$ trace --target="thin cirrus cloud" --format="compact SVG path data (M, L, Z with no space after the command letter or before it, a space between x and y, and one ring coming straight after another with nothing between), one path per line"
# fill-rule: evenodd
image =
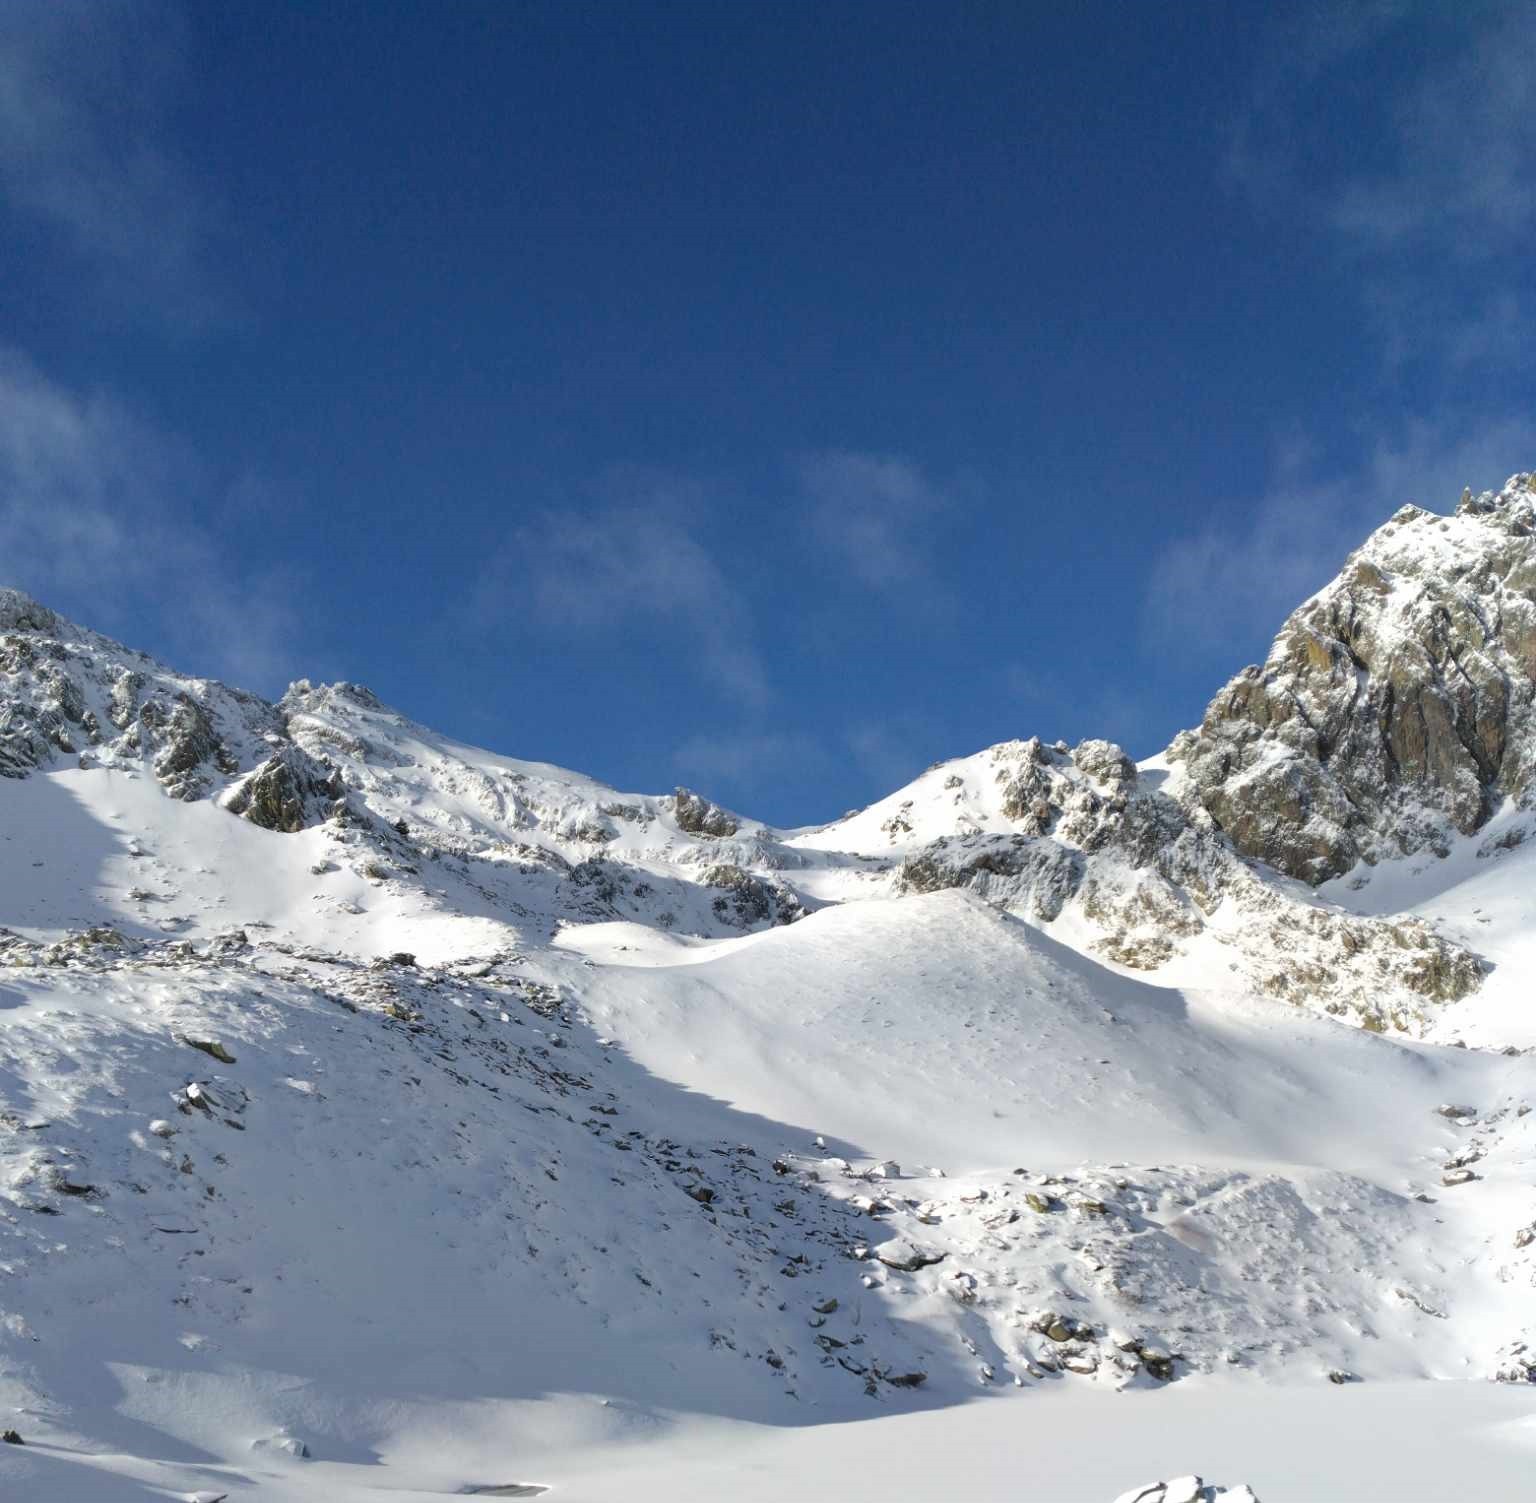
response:
M256 689L280 688L296 623L282 602L299 597L291 578L265 573L257 578L240 567L225 539L243 535L234 518L259 518L273 502L253 476L222 482L186 446L146 425L108 394L75 392L50 379L23 354L0 346L0 583L20 588L91 626L123 621L139 633L147 627L189 663Z
M1240 668L1232 653L1260 653L1288 614L1335 575L1350 551L1403 504L1411 502L1442 513L1453 508L1464 487L1484 489L1500 486L1514 467L1509 456L1536 455L1536 419L1517 418L1485 422L1457 432L1448 424L1417 422L1398 435L1380 437L1364 446L1369 458L1355 473L1328 479L1313 479L1309 466L1287 467L1258 499L1232 507L1233 522L1218 522L1170 542L1153 563L1143 617L1151 641L1164 647L1176 644L1184 657Z
M1484 357L1528 363L1532 328L1524 299L1529 235L1536 227L1536 76L1529 63L1536 50L1536 11L1524 4L1493 3L1430 14L1408 5L1383 3L1349 7L1313 7L1280 18L1266 69L1233 126L1225 162L1228 178L1259 214L1302 224L1349 267L1390 369L1415 354L1426 354L1456 370ZM1320 105L1345 96L1369 111L1351 131L1374 149L1340 152L1337 124ZM1354 86L1359 75L1382 76L1412 26L1424 32L1407 65L1397 58L1393 86L1365 95ZM1446 263L1464 268L1461 276L1445 277Z
M931 481L918 466L905 458L845 450L832 450L801 457L794 469L816 536L861 584L876 590L900 589L921 582L932 586L925 545L931 524L950 504L949 492Z
M627 499L596 508L549 510L520 530L511 547L494 559L483 573L475 597L480 612L487 620L499 617L509 599L531 600L543 626L603 635L639 623L680 636L677 661L690 665L740 706L758 711L773 698L767 673L753 642L750 610L705 541L697 519L697 487L665 479L610 477L600 489L630 493Z
M751 788L777 775L793 770L809 778L829 766L828 750L817 738L802 732L770 730L747 730L700 734L687 738L674 750L673 763L678 776L706 783Z
M1529 8L1496 3L1460 12L1455 26L1431 33L1432 19L1399 3L1303 7L1276 14L1260 72L1232 123L1224 163L1230 181L1263 213L1286 215L1305 209L1315 225L1339 233L1354 250L1383 251L1423 233L1469 255L1489 246L1489 232L1528 221L1532 208L1520 151L1532 138L1525 61L1535 25ZM1417 66L1385 88L1365 96L1349 86L1362 70L1383 68L1406 23L1426 28ZM1364 113L1355 128L1376 150L1340 151L1333 121L1317 108L1345 96Z
M119 324L151 321L194 332L229 317L228 301L214 286L206 249L213 216L209 199L183 158L167 145L161 112L182 68L184 45L181 12L160 0L20 0L0 7L0 201L15 224L49 236L70 259L90 269L89 285L99 311Z
M1291 221L1335 257L1356 289L1381 358L1393 415L1356 418L1362 460L1351 472L1323 477L1311 455L1283 464L1257 496L1235 498L1226 513L1170 542L1153 562L1142 614L1150 642L1217 664L1260 654L1285 615L1331 578L1351 549L1407 500L1441 511L1453 506L1463 486L1492 487L1536 459L1536 423L1485 384L1529 373L1536 343L1528 292L1528 242L1536 221L1536 10L1493 0L1475 7L1435 10L1398 3L1310 7L1285 13L1229 144L1228 177L1260 216ZM1356 113L1349 150L1341 150L1335 104L1344 99ZM1391 80L1391 87L1358 89L1361 76ZM1471 397L1460 390L1472 375L1484 382Z
M756 641L757 625L749 590L728 575L708 528L712 486L688 476L619 468L597 479L598 505L550 509L530 522L483 572L476 597L482 616L495 620L509 599L533 600L543 626L603 635L637 624L679 638L676 658L747 711L762 711L776 696ZM837 448L792 460L793 479L816 546L859 582L877 592L921 585L924 601L932 605L944 595L928 564L927 531L951 500L949 494L906 459ZM727 749L711 753L702 743L691 752L732 762Z
M1376 249L1424 240L1466 262L1511 249L1536 221L1536 80L1529 65L1536 42L1536 11L1520 5L1488 8L1460 50L1432 58L1410 88L1390 102L1390 134L1395 160L1383 170L1346 179L1332 204L1337 228Z

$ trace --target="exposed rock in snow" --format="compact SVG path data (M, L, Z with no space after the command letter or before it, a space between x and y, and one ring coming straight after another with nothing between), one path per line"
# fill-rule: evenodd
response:
M1151 779L1139 779L1118 746L1088 741L1071 751L1030 739L940 766L882 804L795 842L823 849L870 839L875 819L894 803L903 829L892 835L890 817L877 825L903 857L893 881L897 891L921 893L960 887L1036 922L1075 926L1098 955L1129 969L1153 971L1216 946L1254 989L1382 1031L1423 1032L1439 1008L1476 990L1485 969L1475 955L1415 919L1351 916L1316 901L1304 889L1272 879L1243 859L1202 808L1187 808Z
M673 797L673 815L679 829L691 834L717 837L734 836L740 827L739 821L729 813L688 789L679 787Z
M1406 505L1351 556L1339 578L1297 610L1282 628L1264 666L1245 669L1215 697L1199 729L1176 740L1169 757L1183 762L1191 797L1208 811L1241 852L1313 884L1343 873L1355 864L1428 849L1444 852L1449 834L1476 832L1503 797L1528 805L1536 790L1536 477L1519 473L1500 492L1465 497L1451 518Z
M255 696L213 682L180 676L100 635L76 626L15 590L0 591L0 775L20 776L70 754L97 766L146 767L170 795L183 799L202 798L254 761L265 736L281 730L275 709Z
M293 834L333 814L346 793L339 770L324 766L296 746L287 745L231 786L219 801L224 808L265 829Z
M1198 1475L1188 1475L1163 1482L1151 1483L1121 1494L1113 1503L1260 1503L1247 1484L1228 1487L1205 1483Z

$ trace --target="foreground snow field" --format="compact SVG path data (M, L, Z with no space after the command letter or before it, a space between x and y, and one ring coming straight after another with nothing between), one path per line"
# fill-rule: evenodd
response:
M1108 1503L1140 1482L1183 1475L1197 1465L1208 1482L1231 1485L1244 1478L1258 1499L1316 1503L1444 1503L1527 1498L1536 1464L1536 1393L1460 1382L1328 1388L1194 1383L1139 1397L1068 1391L1002 1396L942 1409L835 1424L782 1427L634 1409L590 1396L557 1396L521 1406L431 1406L431 1418L399 1407L376 1456L365 1463L318 1460L284 1466L246 1456L165 1461L67 1443L4 1456L5 1496L51 1503L136 1503L222 1492L289 1503L432 1503L461 1493L458 1477L547 1487L549 1503L716 1503L724 1497L755 1503L882 1496L989 1503L1025 1498L1064 1503ZM162 1436L160 1456L179 1449Z
M1169 754L1137 768L1111 744L1014 742L938 766L869 809L812 830L776 831L691 794L624 795L580 775L459 745L407 720L355 685L295 685L279 706L174 671L0 590L0 1431L0 1496L28 1500L538 1496L565 1499L1104 1499L1191 1473L1270 1502L1526 1498L1536 1478L1536 953L1531 683L1509 679L1536 576L1533 485L1521 476L1500 495L1465 500L1453 528L1401 512ZM1496 565L1500 619L1476 624L1469 600ZM1473 660L1484 633L1501 688ZM1392 722L1410 689L1419 720Z

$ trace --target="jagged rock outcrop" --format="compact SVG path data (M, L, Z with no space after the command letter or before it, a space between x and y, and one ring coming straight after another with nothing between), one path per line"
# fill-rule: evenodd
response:
M740 823L732 814L685 787L677 787L673 797L673 813L676 824L686 833L711 837L728 837L737 833Z
M712 908L716 916L723 921L745 929L766 925L781 925L791 923L803 916L804 910L798 897L781 882L756 875L736 865L724 863L708 867L701 878L704 886L720 890L712 900Z
M270 758L231 787L219 801L224 808L263 828L293 834L330 817L346 794L340 771L315 760L300 748L290 745L279 748Z
M263 738L282 730L276 708L257 697L212 681L172 674L145 656L74 624L16 590L0 589L0 776L22 777L66 754L95 765L136 768L145 765L170 796L185 800L206 797L254 761L264 749Z
M1357 862L1444 848L1449 832L1473 833L1505 797L1529 804L1536 791L1536 476L1521 473L1498 492L1464 496L1452 518L1405 506L1352 555L1338 578L1289 617L1262 667L1248 667L1215 696L1199 729L1177 738L1168 756L1182 765L1189 800L1208 811L1239 851L1313 884L1345 873Z
M1073 749L1032 739L1001 744L973 759L933 769L897 802L898 816L880 827L912 834L927 821L918 808L936 795L959 801L961 833L909 841L892 880L900 893L963 888L1006 910L1045 924L1069 917L1096 955L1130 969L1153 972L1179 958L1198 939L1228 947L1231 964L1256 991L1378 1031L1423 1032L1439 1007L1471 994L1481 983L1485 967L1470 950L1446 940L1421 920L1353 916L1318 907L1252 867L1198 801L1180 801L1137 769L1114 743L1087 740Z
M0 632L31 632L50 637L58 636L61 617L21 591L7 587L0 587Z

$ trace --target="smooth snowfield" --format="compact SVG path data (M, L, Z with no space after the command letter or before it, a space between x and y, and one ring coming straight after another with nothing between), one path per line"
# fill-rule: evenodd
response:
M1527 1063L1398 1042L1303 1015L1279 1003L1174 990L1116 973L966 894L948 893L839 905L784 928L701 949L680 950L671 968L656 945L635 966L601 926L565 929L556 944L605 962L584 984L589 1015L654 1073L754 1112L812 1127L866 1155L963 1173L975 1169L1124 1157L1217 1163L1325 1164L1388 1176L1407 1172L1443 1129L1431 1109L1448 1098L1498 1099L1531 1074Z
M1453 1383L1336 1390L1250 1385L1229 1389L1194 1383L1149 1398L1064 1392L971 1403L956 1409L853 1424L774 1431L738 1426L689 1425L652 1442L595 1449L552 1497L588 1503L712 1503L724 1497L755 1503L801 1498L817 1503L860 1497L901 1497L935 1503L1011 1503L1022 1498L1051 1503L1107 1503L1136 1483L1198 1470L1209 1483L1248 1482L1262 1503L1444 1503L1469 1497L1511 1503L1529 1496L1536 1465L1536 1394Z
M279 839L207 803L170 800L151 779L131 772L63 770L25 780L0 779L0 858L5 862L4 926L21 934L49 936L98 924L110 924L131 935L203 939L236 925L280 933L287 940L372 956L398 947L397 938L405 929L424 959L444 959L507 942L516 932L507 913L492 918L483 899L445 872L439 881L453 886L450 893L375 881L341 866L317 875L312 869L330 853L319 829Z
M1465 1383L1397 1384L1345 1389L1190 1384L1155 1395L1131 1397L1078 1391L1015 1395L897 1417L790 1428L623 1412L589 1397L557 1397L531 1406L438 1411L436 1423L419 1421L403 1406L394 1417L398 1428L371 1465L315 1461L253 1478L248 1463L181 1465L56 1446L0 1453L0 1487L28 1503L157 1503L206 1491L285 1503L435 1503L458 1494L431 1484L446 1453L475 1476L544 1485L548 1503L780 1503L790 1498L820 1503L886 1495L934 1503L1108 1503L1133 1485L1198 1469L1208 1482L1248 1481L1261 1503L1519 1503L1529 1497L1536 1460L1536 1392Z

